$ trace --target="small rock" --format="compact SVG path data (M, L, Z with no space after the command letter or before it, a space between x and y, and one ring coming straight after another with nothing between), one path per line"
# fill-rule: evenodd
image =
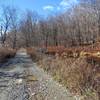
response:
M21 79L17 79L15 83L19 85L20 84L22 84L23 80Z

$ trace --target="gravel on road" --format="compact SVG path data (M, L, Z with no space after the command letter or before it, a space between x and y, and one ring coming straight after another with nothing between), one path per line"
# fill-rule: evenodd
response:
M14 59L12 59L7 63L0 67L0 100L76 100L72 94L64 87L54 80L53 79L53 78L41 69L34 63L32 61L29 55L28 56L25 49L22 49L18 51Z

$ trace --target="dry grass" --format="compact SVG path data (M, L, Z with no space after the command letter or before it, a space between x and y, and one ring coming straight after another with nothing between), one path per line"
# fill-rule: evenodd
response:
M59 55L63 54L61 53L64 52L65 47L63 46L48 46L46 52L44 53L49 54L54 54L58 53Z
M10 48L0 48L0 63L4 63L5 62L10 58L14 57L16 53L16 50L14 50Z
M57 80L61 83L65 85L66 87L70 89L70 91L74 93L74 94L85 95L86 95L84 100L90 100L94 99L92 100L98 100L97 98L97 94L100 95L99 93L100 89L100 70L98 70L97 65L93 65L90 63L88 63L86 58L71 58L63 59L61 58L53 59L49 57L42 59L39 63L40 66L45 70L52 74L56 80ZM93 99L89 99L90 98L91 98ZM88 99L86 98L88 97L88 98Z
M41 55L38 54L36 50L36 48L27 48L27 52L31 57L34 62L39 61L41 59Z
M43 68L46 71L52 74L54 78L55 79L65 86L73 93L76 95L76 94L81 95L83 95L83 99L81 100L99 100L100 98L100 66L99 68L100 64L100 59L98 59L99 61L96 60L91 56L93 59L88 59L85 57L72 57L68 56L64 57L58 55L56 56L52 56L48 55L46 56L42 56L41 60L37 55L36 50L31 48L31 49L28 50L28 52L31 56L32 58L37 59L38 57L38 63L42 69Z

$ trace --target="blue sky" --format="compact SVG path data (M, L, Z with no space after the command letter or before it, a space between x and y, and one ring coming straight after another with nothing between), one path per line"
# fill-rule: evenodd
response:
M0 0L0 6L4 5L8 5L17 7L21 10L19 11L23 11L27 9L31 10L36 11L41 15L46 15L51 14L57 12L61 12L62 10L62 12L66 9L70 7L71 7L72 4L77 4L78 3L77 0Z

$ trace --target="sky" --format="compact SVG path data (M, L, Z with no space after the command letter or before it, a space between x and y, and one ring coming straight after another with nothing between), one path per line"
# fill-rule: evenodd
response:
M0 0L0 7L3 5L8 5L16 7L19 9L21 10L19 11L25 11L26 9L38 12L40 16L41 15L47 16L47 15L59 12L63 12L65 10L69 8L74 4L78 4L78 0Z

